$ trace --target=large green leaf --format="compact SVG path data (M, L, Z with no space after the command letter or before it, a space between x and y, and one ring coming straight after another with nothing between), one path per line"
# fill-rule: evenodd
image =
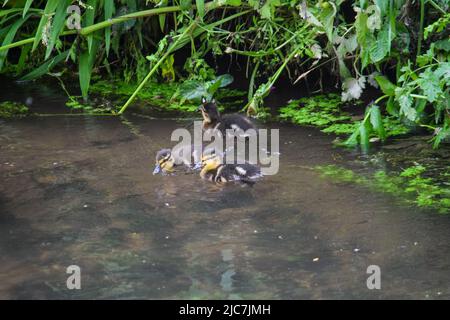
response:
M22 81L32 80L42 76L46 74L56 65L68 57L70 50L67 50L50 59L45 62L39 67L35 69L21 78Z
M23 18L20 18L11 25L3 41L2 46L8 45L9 44L13 41L16 34L19 29L23 24L31 15L30 13ZM8 50L4 50L0 52L0 70L3 68L4 62L7 56L8 52Z
M87 5L88 9L86 11L85 16L83 20L84 22L83 26L86 27L93 25L94 23L95 14L97 6L97 0L87 0ZM92 49L93 41L94 34L91 34L87 36L88 48L89 53L91 53Z
M50 36L45 55L45 59L48 59L50 56L57 40L59 39L59 35L64 26L65 20L66 22L67 8L71 4L71 0L60 0L56 9L51 28Z
M384 94L390 96L394 96L395 94L395 89L398 87L391 82L384 76L378 75L379 76L375 76L375 79L379 85L381 89Z
M370 142L369 138L370 134L370 127L367 121L362 121L359 127L360 145L363 151L367 151L369 148Z
M387 13L389 6L389 4L390 0L374 0L375 3L379 9L381 14L381 16L383 16Z
M164 32L165 23L166 19L166 14L161 14L157 17L159 17L159 23L161 31L162 32ZM159 7L167 7L168 3L168 0L161 0L159 4Z
M107 20L111 19L114 13L115 9L114 0L105 0L104 7L104 16L105 20ZM110 48L111 42L111 27L107 27L106 29L105 27L105 44L106 54L108 57Z
M98 48L99 44L99 40L94 38L93 41L91 51L86 50L82 52L79 58L79 76L80 86L83 98L87 99L89 89L92 70L95 60L96 56L96 52Z
M390 51L390 47L392 38L390 35L389 26L388 24L384 24L382 28L378 33L377 37L377 41L373 42L371 47L370 50L370 57L372 61L376 63L377 62L381 61L388 53Z
M198 14L198 15L202 21L205 14L205 5L204 0L196 0L196 6Z
M381 114L380 109L377 105L372 105L370 109L370 123L371 123L374 130L377 134L380 139L384 141L386 137L386 133L385 132Z
M224 74L219 76L215 79L211 81L215 82L219 82L220 84L220 88L227 86L233 82L233 76L229 74Z
M415 121L417 117L417 113L415 109L413 108L412 107L413 99L410 93L405 91L400 88L396 88L396 99L398 102L400 106L400 113L406 116L409 120L414 121Z
M34 0L27 0L25 4L23 9L23 13L22 15L24 18L29 9L33 1Z
M32 51L34 51L37 47L43 36L43 31L44 27L48 22L48 18L54 13L57 6L60 1L61 0L48 0L45 7L44 12L40 20L38 27L37 27L33 43Z
M417 81L424 94L429 102L433 102L437 100L438 96L443 93L443 92L440 86L438 74L437 74L430 69L432 68L427 68L425 71L420 74L419 79Z
M358 144L358 140L360 133L359 127L357 127L357 128L352 134L343 144L348 147L354 147Z

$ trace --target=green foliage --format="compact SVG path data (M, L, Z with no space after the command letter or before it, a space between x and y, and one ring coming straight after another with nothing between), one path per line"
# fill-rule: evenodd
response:
M226 74L217 77L213 80L208 81L204 82L199 80L186 80L180 85L175 93L171 98L174 99L180 97L182 102L188 100L196 103L200 102L202 97L204 97L210 101L219 88L222 88L232 83L233 78L230 74Z
M325 127L324 129L330 131L329 127L339 122L350 121L351 119L350 115L341 111L342 103L338 95L334 94L330 94L328 95L319 95L312 97L303 98L289 102L287 106L280 108L280 118L282 119L289 120L297 124L318 126L319 127Z
M410 130L393 117L382 117L379 106L374 105L369 108L363 121L359 122L353 121L351 115L347 112L342 111L344 104L338 95L333 94L327 95L319 95L292 101L285 107L280 108L280 118L297 124L306 125L311 125L321 127L321 131L327 133L334 133L340 135L351 135L343 145L354 146L361 144L363 148L367 148L371 138L377 137L383 140L387 137L404 134ZM359 102L357 106L362 105Z
M199 104L195 101L184 99L176 94L178 86L171 83L158 83L150 80L140 92L136 95L140 102L164 111L177 111L197 113ZM120 80L100 80L92 84L91 88L91 92L100 97L107 99L113 99L113 102L120 103L125 98L132 94L137 84L131 83L126 83ZM236 108L236 106L242 106L242 102L241 98L245 92L223 88L219 88L215 95L216 99L222 102L221 104L228 108ZM77 100L69 102L75 106L82 105L77 109L84 109L85 104ZM115 108L110 110L115 111L119 111ZM90 106L94 109L99 107ZM102 112L109 110L99 110Z
M5 102L0 102L0 118L14 118L21 117L25 116L29 114L29 110L27 106L23 104L15 102L7 101L3 101Z
M411 1L385 0L337 1L269 0L265 1L217 0L209 1L199 0L163 1L109 0L63 1L24 0L20 1L5 1L0 16L0 71L13 71L25 80L35 79L51 72L61 73L77 66L81 93L86 101L90 90L90 83L93 73L121 75L127 83L140 83L120 112L124 111L150 78L165 81L179 80L182 84L176 94L196 101L201 94L210 97L224 82L215 81L216 71L205 63L205 56L210 55L217 60L229 56L231 61L238 61L249 80L248 102L244 107L248 113L264 113L261 107L279 78L284 74L294 82L307 79L310 73L320 71L320 76L329 75L341 85L341 101L359 100L370 85L380 87L384 94L366 114L365 120L358 124L354 124L337 111L322 112L323 118L316 114L308 115L305 110L284 110L285 117L297 123L320 125L327 132L352 134L348 141L349 145L361 144L364 148L373 137L383 140L390 135L385 119L387 114L394 120L411 122L431 129L436 134L433 142L436 147L447 138L450 93L448 88L450 43L448 29L450 20L448 1ZM70 30L64 23L68 17L65 8L70 4L77 4L81 10L81 30ZM191 54L180 71L175 51L188 46ZM18 60L8 49L22 47ZM314 84L307 83L315 89L323 88L323 79ZM397 66L397 75L381 73L392 69L393 65ZM386 106L380 103L386 97Z
M372 174L361 174L349 169L334 165L328 165L326 166L317 166L316 169L323 177L332 179L337 182L354 183L378 192L388 193L403 202L421 207L436 209L441 213L450 213L450 189L448 186L439 184L436 178L426 177L428 171L426 167L422 165L417 165L409 167L399 172L388 172L379 170ZM445 173L440 175L442 177Z

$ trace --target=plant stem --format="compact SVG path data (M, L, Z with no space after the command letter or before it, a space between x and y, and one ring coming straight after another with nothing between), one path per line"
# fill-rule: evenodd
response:
M379 103L379 102L385 98L387 98L390 96L388 95L384 95L380 97L375 100L374 103L375 104Z
M31 43L33 43L35 38L33 37L31 38L29 38L12 43L4 46L0 47L0 52L8 49L25 45ZM62 34L59 35L62 36L77 34L77 31L75 30L71 30L60 33Z
M418 38L417 51L416 59L420 54L421 52L422 41L423 37L424 21L425 2L427 0L420 0L420 22Z
M446 14L445 10L444 10L440 7L432 0L427 0L427 2L429 2L432 6L443 14Z
M197 23L195 20L180 36L172 45L151 70L138 87L123 106L118 113L118 115L122 114L126 109L129 105L135 98L138 93L139 92L161 64L167 57L171 53L179 49L188 43L189 43L189 39L184 36L193 26L197 27ZM249 9L251 10L242 11L218 21L212 23L201 29L194 29L191 35L192 38L195 38L200 35L204 32L211 28L213 28L223 23L231 20L248 13L253 10Z
M135 98L136 96L150 78L156 71L162 63L177 46L178 44L186 35L189 32L198 24L195 20L179 37L159 60L153 67L147 75L133 93L130 97L122 107L118 113L119 115L123 113Z

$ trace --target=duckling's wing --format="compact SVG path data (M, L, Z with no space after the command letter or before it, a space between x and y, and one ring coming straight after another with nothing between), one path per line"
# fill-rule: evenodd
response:
M230 114L222 116L221 124L222 125L224 129L232 129L246 131L249 129L256 129L256 128L253 122L248 118L242 115L238 114Z
M248 181L252 181L261 177L262 177L260 168L257 166L250 164L243 164L239 165L235 165L234 168L234 174L238 180L244 181L244 180Z

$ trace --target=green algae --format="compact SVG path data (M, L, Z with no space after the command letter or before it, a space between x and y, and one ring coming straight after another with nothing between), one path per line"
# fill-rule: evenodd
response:
M416 165L408 167L398 172L387 172L383 170L378 170L371 174L364 174L358 173L350 169L335 165L317 166L314 168L324 177L340 183L352 183L366 187L371 190L392 195L400 202L420 207L434 209L441 213L450 214L450 188L448 184L444 184L439 181L445 181L445 177L449 175L448 171L439 173L438 176L430 176L429 169L425 166L416 163Z
M29 110L27 106L23 104L15 102L9 101L5 101L0 103L0 118L18 118L23 117L29 114Z

